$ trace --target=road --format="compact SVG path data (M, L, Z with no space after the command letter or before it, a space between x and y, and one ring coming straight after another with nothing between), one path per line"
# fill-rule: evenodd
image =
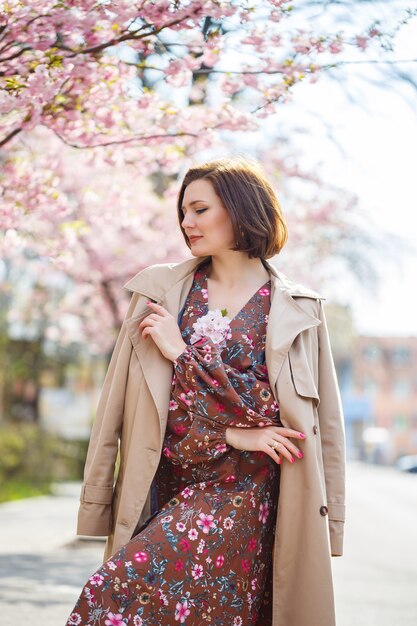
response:
M345 534L344 557L332 558L337 608L337 626L417 626L417 475L403 474L392 468L365 465L360 463L350 463L347 469L347 515Z
M347 514L344 557L332 558L337 612L337 626L417 626L417 475L401 474L394 469L367 465L360 463L349 463L347 475ZM32 499L0 505L0 611L2 626L19 626L24 623L33 626L63 626L86 579L100 565L104 547L102 542L76 540L74 533L78 504L79 484L72 484L60 489L59 495Z

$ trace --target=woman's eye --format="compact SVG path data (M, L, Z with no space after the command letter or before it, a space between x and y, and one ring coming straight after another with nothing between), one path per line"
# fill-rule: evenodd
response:
M204 208L196 210L196 213L201 213L207 210L206 208Z

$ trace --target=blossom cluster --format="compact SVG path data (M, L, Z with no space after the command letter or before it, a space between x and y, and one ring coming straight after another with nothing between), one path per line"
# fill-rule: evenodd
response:
M203 339L208 338L212 340L212 342L220 347L224 347L226 340L231 338L230 320L226 314L226 309L215 309L213 310L209 310L207 314L198 318L196 322L193 325L194 331L190 338L190 343L193 344Z

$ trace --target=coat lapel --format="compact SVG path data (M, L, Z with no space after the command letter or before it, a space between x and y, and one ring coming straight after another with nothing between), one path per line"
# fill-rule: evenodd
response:
M138 325L150 312L143 298L139 311L132 317L125 320L126 328L136 354L141 365L144 377L157 409L160 421L162 437L165 431L167 419L173 372L173 363L162 356L155 343L151 339L143 340ZM161 305L176 318L185 302L188 293L191 288L195 269L202 259L193 259L183 263L166 265L166 269L172 273L166 283L162 280L157 282L146 270L133 278L123 286L128 289L137 292ZM178 268L178 272L174 271Z
M264 264L271 274L271 305L267 329L265 349L265 358L271 387L275 392L275 386L284 361L292 343L298 334L307 329L319 325L321 321L303 310L292 296L294 295L321 298L319 294L291 282L270 263L264 259ZM162 436L165 431L170 396L173 371L173 363L161 355L153 341L143 341L137 324L150 312L143 298L135 315L125 320L126 329L142 368L145 379L156 406L161 424ZM177 264L163 264L163 275L158 275L158 281L147 268L128 281L124 287L152 299L166 308L177 319L192 285L195 270L207 257L196 257Z
M271 304L267 328L265 348L265 359L271 388L275 391L275 386L284 361L295 338L303 331L321 324L320 320L303 310L292 296L288 288L284 285L279 273L272 265L268 263L272 273ZM297 294L309 297L320 298L318 294L308 291L299 290ZM292 291L296 296L296 289Z

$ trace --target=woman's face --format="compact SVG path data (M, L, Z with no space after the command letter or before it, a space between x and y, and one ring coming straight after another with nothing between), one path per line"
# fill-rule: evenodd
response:
M210 182L203 179L191 182L185 189L182 208L184 215L182 226L190 241L192 255L199 256L214 255L229 249L234 246L235 241L232 223L228 213Z

